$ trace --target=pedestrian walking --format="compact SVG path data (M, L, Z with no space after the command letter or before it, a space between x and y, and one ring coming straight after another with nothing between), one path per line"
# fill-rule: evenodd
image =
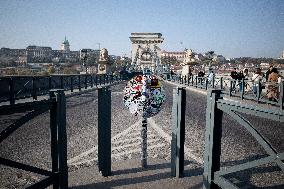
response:
M211 70L208 76L208 83L211 84L211 82L212 82L214 77L214 73L213 70Z
M278 82L278 78L281 76L278 74L278 72L277 68L272 68L268 78L269 86L268 84L268 88L267 99L268 97L269 101L273 101L277 102L279 94L278 85L277 87Z
M235 91L235 87L237 78L238 78L238 74L236 70L237 70L235 67L234 69L231 73L230 75L233 81L232 82L232 89L230 90Z
M263 78L262 75L261 70L260 68L256 68L255 72L252 77L251 79L253 83L253 93L256 94L257 94L257 89L259 89L259 94L261 94L262 87L261 86L261 82Z

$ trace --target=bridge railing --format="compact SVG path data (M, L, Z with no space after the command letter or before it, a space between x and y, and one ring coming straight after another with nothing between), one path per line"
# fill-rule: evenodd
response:
M253 100L259 103L266 103L278 106L282 109L284 108L284 82L277 83L271 82L261 82L255 83L248 79L236 80L229 78L225 77L215 76L210 80L206 77L199 77L196 75L188 75L186 76L174 75L170 80L177 83L184 85L191 86L197 88L203 89L205 90L214 88L215 89L222 89L224 94L234 97L238 97L242 99ZM269 96L273 96L270 99ZM164 76L163 78L168 78Z
M18 119L13 123L0 132L0 143L2 142L17 130L30 120L43 113L50 111L50 122L51 144L51 154L52 166L51 171L40 168L30 165L25 164L12 160L0 157L0 164L14 168L20 169L42 175L46 176L46 178L28 187L30 189L34 189L45 188L53 184L53 188L68 188L68 178L67 155L67 145L66 122L66 104L65 95L63 90L51 90L50 93L50 98L46 100L37 101L31 102L21 103L13 105L6 105L0 106L0 115L8 116L17 113L26 113L24 116Z
M204 188L238 188L238 186L227 179L225 177L230 174L249 169L266 164L275 163L284 173L284 166L283 162L284 158L284 153L277 152L270 143L257 129L258 128L254 126L241 114L252 115L272 120L283 123L284 121L284 111L276 109L276 110L257 108L254 106L242 105L229 101L223 100L222 94L221 90L212 89L208 92L207 99L206 122L205 142L204 163L204 172L203 176L204 180ZM250 133L263 148L267 152L268 156L241 164L224 168L221 164L220 160L221 156L222 124L222 120L223 112L226 112L230 117L238 122L246 131Z
M36 100L38 96L44 95L48 95L48 94L51 89L58 89L58 88L73 92L75 90L79 90L96 87L102 85L111 84L116 81L120 81L123 79L127 79L127 77L122 78L122 75L94 75L87 74L83 75L62 75L40 76L18 76L4 77L0 77L0 102L5 102L9 101L11 105L15 103L16 100L27 98L32 98Z

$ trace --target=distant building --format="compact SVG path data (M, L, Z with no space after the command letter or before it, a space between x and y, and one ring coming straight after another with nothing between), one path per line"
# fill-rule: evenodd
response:
M97 63L98 60L100 55L100 50L88 49L80 49L79 53L79 57L81 62L84 61L87 63L91 63L93 64Z
M283 49L282 54L280 57L280 59L284 59L284 51Z
M53 62L57 63L68 62L79 62L80 55L80 51L70 51L70 45L69 41L65 37L64 41L61 43L60 50L54 50L53 51L51 47L38 46L34 45L30 45L25 49L19 49L1 48L0 51L0 64L2 61L2 59L11 59L16 63L24 64L29 63L48 63Z
M186 55L185 51L178 51L170 52L163 50L161 53L161 57L165 58L168 57L172 57L170 58L174 57L178 60L176 61L183 62Z
M26 49L27 58L27 62L51 62L52 54L52 48L50 47L44 47L32 45L33 46L28 46Z
M66 35L65 38L61 45L61 50L64 51L70 51L70 46L69 42L66 38Z

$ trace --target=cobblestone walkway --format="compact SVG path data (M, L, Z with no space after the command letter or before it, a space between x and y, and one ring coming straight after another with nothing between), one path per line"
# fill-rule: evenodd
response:
M123 131L112 137L111 141L112 147L112 160L122 160L136 158L140 158L141 146L141 119L134 124L128 128ZM147 150L149 158L158 158L168 160L170 160L170 143L169 136L162 133L155 129L148 123L147 139L147 143L148 147ZM90 149L68 160L68 165L72 167L76 167L87 166L97 162L97 158L98 149L96 145Z

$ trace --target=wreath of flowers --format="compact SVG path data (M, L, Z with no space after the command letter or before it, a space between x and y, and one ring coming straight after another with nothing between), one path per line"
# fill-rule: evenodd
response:
M125 105L130 111L133 114L137 115L139 114L146 118L151 117L155 115L161 110L161 106L163 103L165 99L165 95L164 91L160 82L155 76L151 75L138 75L130 80L127 84L124 90L124 96L123 101Z

